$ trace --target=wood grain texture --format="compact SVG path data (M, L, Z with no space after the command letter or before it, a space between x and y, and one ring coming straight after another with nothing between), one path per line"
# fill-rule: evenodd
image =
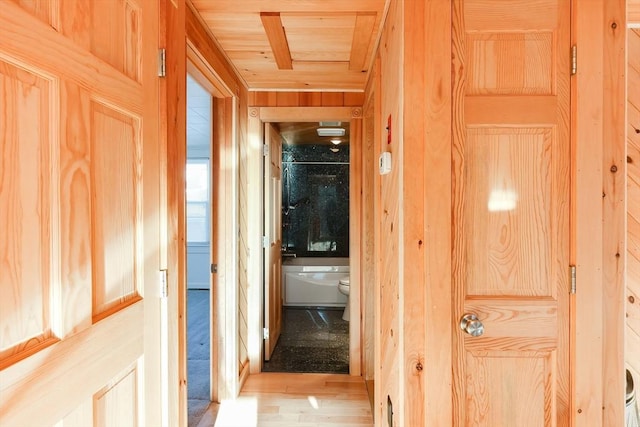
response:
M566 56L558 53L569 49L569 6L563 1L540 1L524 5L519 2L490 2L479 0L454 1L453 50L454 63L453 110L453 279L454 323L466 313L476 313L486 329L481 337L473 337L456 328L453 333L454 351L454 425L569 425L569 351L569 305L567 272L570 254L569 201L570 195L569 104L569 64ZM541 111L550 100L553 105L544 120L528 125L530 112ZM543 94L554 98L543 98L542 104L504 111L528 97L539 102ZM518 29L518 36L511 37L508 28ZM527 407L519 407L515 400L527 402ZM555 21L540 12L546 8ZM477 94L486 98L479 102Z
M327 374L296 374L265 373L258 375L251 375L236 402L222 402L216 422L217 427L235 426L241 423L254 423L259 426L272 427L286 427L339 426L343 427L372 426L372 419L367 398L364 382L361 378L343 375Z
M141 68L143 62L152 63L157 59L158 19L157 4L125 2L90 4L37 2L3 2L0 12L0 45L3 116L1 120L3 161L13 161L11 180L2 179L2 199L9 202L0 222L2 229L14 219L11 246L36 261L31 274L42 277L20 277L11 288L12 293L26 285L31 291L7 297L0 312L2 325L14 312L25 318L11 319L14 326L27 319L33 341L38 339L34 326L41 330L49 329L58 341L4 367L0 374L1 425L55 424L71 413L84 420L93 395L127 367L139 362L144 363L144 399L133 399L139 414L150 424L160 424L162 415L150 408L163 406L161 394L159 300L156 296L159 253L158 191L160 187L158 152L158 92L156 71L151 67ZM98 301L101 321L92 326L92 301ZM30 229L31 245L16 244L26 226ZM22 296L30 300L30 306L43 305L32 313L24 311ZM14 253L2 253L3 262L16 262ZM30 185L21 183L28 169ZM49 19L39 16L46 8ZM119 36L108 37L111 30ZM30 120L23 115L28 108Z
M604 123L603 141L608 141L603 146L603 221L604 225L603 258L603 291L602 298L604 319L603 328L604 332L603 353L604 360L603 373L604 401L603 426L623 424L625 417L624 409L626 382L624 363L625 335L625 292L626 258L624 254L627 239L626 220L626 191L625 186L627 178L624 172L626 163L626 149L625 132L627 125L625 117L627 88L624 81L628 64L626 52L627 31L621 24L619 30L611 22L625 22L626 14L626 0L605 1L604 8L604 19L601 24L604 38L603 76L604 80L603 109Z
M339 1L293 3L289 1L264 3L248 2L236 3L205 0L193 0L193 6L227 55L236 70L251 90L271 90L275 89L296 90L363 90L367 80L368 68L372 62L375 46L380 36L385 0L356 1L343 4Z
M375 278L375 227L374 182L376 162L374 149L376 141L376 108L374 91L368 91L368 99L363 110L362 169L361 173L362 181L361 242L361 253L360 272L362 288L362 295L361 295L363 311L362 325L363 335L361 347L363 356L362 375L365 381L371 381L375 379L375 337L377 329L376 301L378 293ZM368 389L370 396L373 397L373 389ZM374 70L374 79L376 74Z
M379 118L382 128L375 149L378 154L387 151L391 153L393 167L390 173L380 178L380 202L376 207L379 217L379 276L378 281L380 300L379 329L380 338L380 357L377 363L380 367L376 373L376 384L379 388L376 397L374 418L379 425L383 425L387 417L387 397L391 400L394 410L394 422L398 425L406 425L404 421L405 411L399 409L405 407L406 402L402 399L404 380L404 361L402 357L403 333L404 329L402 314L404 299L401 277L402 259L399 252L403 249L402 221L403 171L403 159L402 69L399 65L403 63L403 5L401 1L392 1L389 10L380 45L381 106L379 112ZM392 119L393 139L391 145L387 145L387 132L384 128L390 115Z
M362 273L362 251L363 227L362 223L363 205L362 171L363 165L362 155L363 151L362 118L354 118L350 122L349 201L349 263L350 271ZM364 313L363 303L363 287L362 274L350 274L350 281L349 304L350 309L349 318L349 352L350 356L349 363L349 374L355 376L362 376L362 350L364 338L362 326Z
M603 77L596 71L603 62L603 30L593 32L592 28L599 28L604 19L602 1L597 1L590 7L577 7L575 18L577 42L591 47L581 60L581 65L571 94L581 94L573 106L575 133L572 138L572 149L577 169L575 175L575 188L585 190L575 192L573 203L574 208L575 236L571 245L575 248L573 255L580 279L580 291L575 298L576 309L574 322L592 331L588 334L576 336L575 351L575 365L573 387L575 394L573 412L576 426L602 426L603 380L602 376L604 361L601 352L594 350L603 348L603 330L602 283L601 274L603 266L602 254L603 240L602 213L592 207L601 205L603 148L599 137L603 132L601 105L591 100L600 98L604 91ZM580 354L589 354L589 357L581 358ZM580 250L590 246L591 250Z
M239 171L244 168L238 179L239 209L238 215L239 219L239 280L238 285L239 299L238 303L239 323L238 339L239 345L239 352L238 356L241 384L243 371L249 372L250 359L249 354L250 343L249 328L249 321L251 306L249 300L249 289L252 282L249 275L250 263L257 264L249 249L249 242L255 235L250 235L248 220L247 209L250 192L247 167L249 167L248 156L249 149L247 116L248 106L247 92L242 90L238 99L235 112L237 123L238 153L239 157L238 164Z
M452 416L451 368L452 364L451 319L451 220L451 46L450 42L451 8L444 8L439 1L427 1L422 6L419 2L405 3L404 19L405 25L405 58L404 73L404 96L405 185L405 261L404 272L405 323L404 352L406 424L411 425L450 425ZM415 52L429 52L429 55L415 55ZM427 368L421 372L420 365Z
M327 107L332 106L359 107L364 104L364 94L360 92L333 92L329 93L325 92L249 92L249 105L256 107Z
M142 420L139 404L142 400L142 389L140 367L136 365L129 367L109 382L100 390L94 394L94 418L93 422L95 426L123 425L136 424Z
M96 102L91 102L89 106L89 115L91 123L91 195L92 199L91 216L92 231L93 317L95 322L115 308L139 298L143 256L142 249L142 182L140 178L143 170L140 122L139 118L128 116Z
M56 204L58 177L49 175L49 170L55 167L56 146L49 143L48 137L58 131L52 107L59 97L54 91L54 82L34 71L30 71L6 61L0 61L0 90L3 94L0 105L5 114L0 119L0 133L2 137L0 145L0 203L3 207L0 214L0 233L3 237L0 246L0 264L5 273L0 280L0 333L0 367L5 367L38 349L54 342L53 327L56 313L50 313L54 305L52 300L59 287L55 272L58 254L53 251L57 229L53 215Z
M357 13L356 18L355 27L353 31L353 36L349 61L349 69L362 71L366 70L368 56L374 33L374 28L376 20L376 13Z
M640 0L627 0L627 25L637 28L640 24Z
M627 266L626 289L626 341L625 362L634 369L636 373L640 373L640 319L640 131L636 131L640 128L640 92L632 89L640 86L640 62L637 57L640 53L640 30L628 30L628 58L629 62L627 70L628 87L627 94L627 192ZM631 4L628 4L629 12L631 12Z
M0 379L0 425L53 425L85 403L87 398L92 398L94 393L99 390L143 355L143 337L141 327L134 330L128 326L136 322L142 323L144 314L143 303L139 302L111 316L109 321L100 322L26 359L3 370ZM105 354L109 354L108 363L104 363Z
M464 182L467 188L461 201L466 208L461 227L467 230L474 230L474 238L465 242L466 264L465 291L468 296L495 295L524 296L555 296L552 244L548 239L548 233L555 228L553 213L550 209L553 205L554 178L551 166L554 139L551 129L519 128L495 128L466 129L464 162L465 166Z
M186 255L185 232L185 208L185 176L181 171L186 162L186 96L186 77L187 48L184 42L186 35L185 13L186 5L184 0L178 0L171 2L162 2L160 14L160 45L166 47L166 67L169 72L160 85L160 127L159 131L161 171L161 179L160 196L166 209L161 210L161 225L162 237L160 267L167 269L168 290L169 294L166 305L167 319L173 319L167 323L167 360L168 404L166 412L169 425L185 425L188 419L187 406L187 387L186 286Z
M265 123L264 143L269 147L268 155L264 157L264 176L263 180L264 186L264 221L265 227L264 234L269 240L269 244L264 250L264 286L265 290L264 299L265 312L264 325L269 334L265 341L265 360L269 360L279 338L282 326L282 268L281 247L282 231L281 222L282 186L281 179L282 173L281 169L282 157L282 138L276 124Z
M284 70L284 69L291 70L292 68L292 60L289 46L280 15L278 12L263 12L259 14L261 20L271 47L271 50L275 59L279 69Z

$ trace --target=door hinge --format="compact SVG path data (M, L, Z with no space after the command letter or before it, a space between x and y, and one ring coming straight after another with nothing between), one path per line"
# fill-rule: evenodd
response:
M262 236L262 244L263 248L269 248L270 246L270 240L268 236Z
M218 268L217 264L211 264L211 272L212 274L216 274L218 270Z
M571 48L571 75L575 75L577 72L577 45L573 45Z
M269 329L267 328L263 328L263 339L269 339Z
M158 50L158 76L161 77L166 77L166 49L162 48Z
M570 293L575 295L577 286L576 281L577 283L576 277L577 275L576 270L576 266L571 264L570 268L571 284L571 288Z
M269 155L269 145L265 144L263 146L263 156L265 156L265 157Z
M165 269L161 270L160 271L160 276L159 280L160 288L160 297L163 298L167 298L168 296L168 271Z

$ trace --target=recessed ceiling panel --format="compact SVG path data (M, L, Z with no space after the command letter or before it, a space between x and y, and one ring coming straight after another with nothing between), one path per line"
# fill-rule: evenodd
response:
M326 90L359 91L364 90L375 47L380 35L386 0L329 0L321 1L279 0L264 1L250 0L193 0L193 5L250 90Z

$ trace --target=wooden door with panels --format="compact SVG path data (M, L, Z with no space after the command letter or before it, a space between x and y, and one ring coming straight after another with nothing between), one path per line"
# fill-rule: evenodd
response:
M570 212L570 0L511 1L455 0L453 12L453 224L454 420L454 426L569 426L570 396L569 300Z
M55 425L162 425L163 401L160 323L161 309L159 278L161 237L160 233L157 48L158 38L159 2L152 0L79 0L74 2L1 0L0 13L0 268L0 426Z
M283 303L282 286L282 260L281 253L282 239L281 212L282 194L281 171L282 157L281 136L277 127L271 123L265 123L264 128L265 153L264 160L264 233L265 237L264 252L264 327L266 331L264 345L264 359L269 361L281 332Z

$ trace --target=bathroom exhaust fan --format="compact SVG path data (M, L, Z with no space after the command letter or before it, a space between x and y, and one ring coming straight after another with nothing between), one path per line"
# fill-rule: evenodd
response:
M320 121L319 124L320 127L337 127L341 126L341 121Z
M318 128L317 131L318 136L323 137L329 137L344 136L345 134L345 129L343 128Z

